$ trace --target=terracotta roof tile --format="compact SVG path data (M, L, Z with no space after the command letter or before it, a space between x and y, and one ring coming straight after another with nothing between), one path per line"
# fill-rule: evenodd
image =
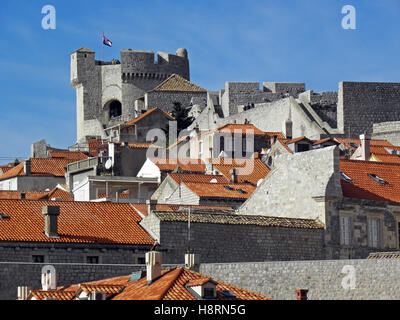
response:
M15 200L20 199L24 195L26 200L37 200L48 195L48 191L38 192L33 192L31 191L27 192L15 191L0 191L0 199L3 200L7 199L10 200L14 199Z
M194 84L180 76L176 74L173 74L167 79L155 88L148 92L159 91L167 91L188 92L207 92L206 90Z
M66 150L64 151L50 151L49 154L51 158L56 158L70 160L78 161L87 159L88 157L88 155L83 152L79 151L70 151Z
M157 107L154 108L142 114L138 117L129 121L125 122L125 125L129 125L134 124L138 122L144 118L151 114L155 111L157 110L163 112L166 116L172 120L174 120L174 118L172 115L165 111Z
M46 176L65 177L65 169L69 163L73 162L73 160L61 159L43 158L31 158L31 167L30 176ZM0 180L4 180L10 178L18 176L25 176L24 167L24 161L1 176L0 175Z
M169 173L168 176L170 177L178 184L182 182L185 183L197 183L208 184L212 182L210 181L216 181L217 184L226 184L230 182L223 176L221 175L193 174L185 173Z
M395 164L369 161L341 160L341 171L355 182L349 182L342 179L341 180L342 189L344 197L383 201L400 202L400 164ZM386 184L380 184L368 175L374 174L388 183Z
M37 300L44 300L48 299L49 300L73 300L75 296L75 293L70 291L58 290L51 290L47 291L39 290L32 290L30 296L30 297L34 297Z
M268 174L270 170L261 160L257 159L246 160L224 159L213 159L209 161L211 161L216 169L229 180L231 180L231 175L230 171L233 169L238 169L238 182L242 182L242 183L247 181L251 183L256 185L260 179L264 179Z
M367 259L400 259L400 252L398 251L396 252L386 252L370 253Z
M163 158L159 159L149 159L155 164L156 164L161 171L172 171L178 168L178 167L187 172L199 172L204 173L206 169L205 164L201 159L179 159L169 158L161 159Z
M216 183L205 183L185 182L181 182L198 196L206 198L218 198L241 199L247 199L255 191L256 187L252 185L248 184L233 184L228 183L224 184Z
M90 283L84 283L80 285L80 288L88 295L89 295L94 292L103 292L107 294L108 295L113 295L121 292L125 287L124 285L120 284L108 284L100 283L96 284Z
M10 218L6 220L0 220L0 241L39 242L74 243L103 243L126 244L138 244L149 245L154 243L153 239L139 224L142 218L129 204L104 202L98 203L91 202L45 201L11 200L0 200L0 212L5 214ZM58 231L60 238L49 238L44 235L44 218L42 211L43 206L60 206L60 214L58 220Z
M188 290L185 286L189 281L196 281L199 279L204 279L206 276L195 271L183 268L176 268L178 269L164 270L161 277L148 286L145 277L135 282L128 283L124 291L113 298L113 300L197 300ZM218 280L211 278L207 278L216 283L217 295L220 299L224 297L220 294L222 290L228 290L234 294L236 300L267 300L271 299L264 296Z

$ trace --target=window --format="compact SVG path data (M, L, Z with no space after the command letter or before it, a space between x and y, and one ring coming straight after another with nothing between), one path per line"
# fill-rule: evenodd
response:
M87 256L86 259L86 263L89 264L99 264L99 257L97 256Z
M351 219L350 217L344 216L345 217L340 217L340 237L341 245L351 245L352 243L352 236L351 223Z
M381 234L380 228L381 224L379 219L371 219L369 220L368 221L368 243L370 247L375 248L380 248L380 244Z
M340 174L341 178L347 182L352 183L356 182L355 181L345 174L346 173L340 172Z
M44 255L33 255L32 258L32 262L35 263L44 263L45 261L44 262L45 258Z
M310 145L308 144L298 144L297 147L297 152L305 152L310 150Z
M145 257L141 257L137 258L137 264L142 264L142 265L146 264L146 262Z
M215 292L213 288L204 288L203 290L204 298L214 298L215 296Z
M376 182L383 185L387 185L388 183L386 181L375 174L368 174L368 176L374 180Z

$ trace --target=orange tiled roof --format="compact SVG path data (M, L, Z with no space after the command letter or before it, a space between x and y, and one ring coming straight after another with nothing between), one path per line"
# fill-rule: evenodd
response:
M243 183L247 180L249 182L253 184L257 184L260 179L264 179L270 171L268 167L259 159L242 160L228 159L213 159L209 160L213 163L215 169L216 169L230 181L232 174L229 172L233 169L238 169L238 181Z
M34 297L37 300L44 300L48 299L55 300L73 300L75 297L75 293L71 291L57 290L51 290L47 291L39 290L35 290L31 291L30 297Z
M69 163L73 162L73 160L61 159L43 158L31 158L31 167L30 176L46 176L65 177L65 169ZM24 161L1 176L0 175L0 180L4 180L10 178L18 176L26 176L24 169L24 165L25 161Z
M5 220L0 220L0 241L37 242L78 243L103 243L126 244L140 244L149 245L155 243L151 237L139 224L141 217L129 204L105 202L100 203L88 202L33 201L23 200L0 200L0 211L10 218ZM43 206L60 206L60 214L58 218L58 231L60 238L49 238L44 235L44 218L42 211Z
M218 132L220 132L225 133L223 132L234 133L236 129L242 131L243 134L246 134L246 130L252 130L254 135L267 135L266 132L262 131L256 127L252 124L227 124L215 130Z
M158 279L149 285L148 286L146 277L134 282L127 283L123 292L115 296L112 300L197 300L188 290L185 286L189 281L194 281L198 279L204 279L206 276L195 271L184 268L177 268L175 269L162 271L162 276ZM216 282L217 297L220 299L224 299L221 290L228 290L234 295L236 300L269 300L271 299L264 296L218 280L210 278L210 281ZM122 278L126 281L129 277ZM117 277L114 281L118 281Z
M161 171L172 171L179 167L184 171L189 172L199 172L204 173L206 168L204 162L200 159L180 159L166 158L164 159L149 159L155 164L156 164Z
M191 182L192 183L198 183L207 184L211 183L212 180L216 180L216 183L221 184L226 184L230 182L223 176L221 175L212 175L200 174L178 173L169 173L168 176L169 176L178 184L182 182L185 183Z
M325 143L331 141L337 144L339 143L333 138L329 138L329 137L327 138L318 140L313 143L313 145L317 145Z
M111 295L119 293L125 288L125 286L120 284L97 284L85 283L80 285L80 288L88 295L89 295L93 292L103 292L107 294L107 295Z
M377 154L373 153L374 158L379 162L390 163L400 163L400 156L391 154Z
M142 114L138 117L129 121L125 122L126 125L134 124L138 122L152 113L157 110L161 111L162 112L169 118L172 120L174 120L174 118L172 115L165 111L157 107L155 107L146 112Z
M158 91L191 92L207 92L206 90L194 84L182 77L176 74L172 74L172 75L156 87L150 91L148 92Z
M48 193L47 191L41 192L36 192L28 191L30 192L12 191L0 191L0 199L2 200L9 199L9 200L16 199L21 199L21 197L24 193L25 197L25 199L30 200L36 200L41 199L41 198L46 196Z
M361 141L360 139L350 138L344 138L336 137L335 140L349 148L353 148L354 147L350 146L350 143L354 143L358 145L359 146L361 145ZM371 139L370 142L370 146L374 146L389 147L389 148L394 146L389 142L386 140Z
M50 151L49 154L51 158L55 158L71 160L77 161L84 160L88 158L88 155L83 152L79 151L70 151L66 150L64 151Z
M42 196L36 199L39 200L44 200L61 199L61 201L74 201L74 196L70 193L60 188L57 187L52 190L48 192L47 192Z
M340 164L341 168L341 171L355 182L348 182L342 179L341 180L342 189L344 197L383 201L400 202L400 165L398 164L367 161L345 160L341 160ZM377 182L367 174L375 174L380 178L387 182L387 184L381 184Z
M192 280L191 280L185 285L188 287L201 286L205 284L206 283L210 282L217 283L214 281L209 277L204 277L206 278L200 278Z
M183 182L185 186L189 188L193 192L200 197L211 198L219 198L242 199L247 199L253 193L256 188L255 186L248 184L233 184L225 183L227 184L214 183L203 183ZM226 189L230 187L232 189Z

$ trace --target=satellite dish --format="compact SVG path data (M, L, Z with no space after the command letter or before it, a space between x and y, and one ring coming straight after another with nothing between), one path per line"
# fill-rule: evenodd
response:
M105 164L105 168L108 170L112 168L112 160L110 159L108 159Z

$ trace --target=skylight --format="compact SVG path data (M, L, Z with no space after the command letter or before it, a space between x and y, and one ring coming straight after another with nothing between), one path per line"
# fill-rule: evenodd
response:
M345 174L346 173L340 172L340 175L342 179L350 183L354 183L355 181Z
M0 214L0 220L9 220L10 219L9 216L5 215L7 214L1 213Z
M241 189L238 189L237 191L242 194L247 194L247 192Z
M375 174L368 174L368 176L378 183L383 185L387 185L389 183Z
M349 145L354 148L359 148L359 145L355 143L351 142L350 141Z
M230 191L234 191L235 189L229 186L224 186L224 188Z

